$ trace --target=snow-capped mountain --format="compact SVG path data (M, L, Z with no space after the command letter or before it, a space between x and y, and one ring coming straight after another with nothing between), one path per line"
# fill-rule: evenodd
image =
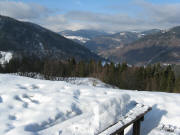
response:
M31 57L43 58L56 59L67 59L73 57L79 60L85 59L83 60L95 59L100 60L101 58L95 54L93 53L85 47L68 39L67 39L62 36L58 34L33 23L26 22L22 22L9 17L1 16L0 17L0 51L7 52L13 52L13 56L18 57L22 56Z
M108 35L108 33L96 30L78 30L76 31L67 30L60 32L61 35L65 37L81 44L84 44L88 41L95 37L106 35Z
M75 41L83 44L87 42L87 41L91 39L83 37L77 36L73 36L65 35L63 36L67 38Z

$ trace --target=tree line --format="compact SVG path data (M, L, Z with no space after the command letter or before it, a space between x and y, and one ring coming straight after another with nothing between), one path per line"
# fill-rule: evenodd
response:
M172 67L170 66L162 66L159 64L153 65L149 65L145 67L141 67L129 66L125 63L120 64L116 64L112 62L103 64L100 60L99 62L92 60L87 62L83 61L75 61L75 59L70 59L65 61L59 60L51 60L45 59L41 60L39 59L23 58L21 59L14 59L10 60L10 62L0 66L0 73L15 73L19 72L23 75L24 74L25 76L27 72L39 73L44 75L45 79L51 79L57 77L94 77L99 79L106 83L116 86L122 89L141 90L153 91L172 92L180 92L180 77L176 77Z

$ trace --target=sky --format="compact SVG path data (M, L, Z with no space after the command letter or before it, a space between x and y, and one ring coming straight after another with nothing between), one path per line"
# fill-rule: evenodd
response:
M160 29L168 29L172 27L180 25L180 0L0 0L0 14L11 17L23 21L29 21L35 23L52 30L58 32L65 30L69 30L90 29L98 30L110 32L118 32L123 31L136 30L140 31L145 30L157 28Z

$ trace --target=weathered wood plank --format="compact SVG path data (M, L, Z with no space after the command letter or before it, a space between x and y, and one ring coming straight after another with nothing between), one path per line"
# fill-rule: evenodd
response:
M134 124L133 129L133 131L134 129L136 134L132 134L135 135L140 135L140 122L144 120L144 115L152 109L150 106L146 111L137 116L136 118L122 126L121 128L117 130L113 133L109 134L108 132L108 135L124 135L124 132L125 128L126 128L130 125ZM117 123L113 125L108 128L102 132L100 134L103 133L103 135L105 134L103 132L104 132L109 129L116 125ZM126 119L127 117L128 116L123 117Z

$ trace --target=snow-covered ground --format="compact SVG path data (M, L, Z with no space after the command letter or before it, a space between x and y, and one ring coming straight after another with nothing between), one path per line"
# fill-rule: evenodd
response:
M41 80L5 74L0 74L0 135L72 135L91 135L99 133L112 124L116 122L132 108L132 104L136 102L152 107L152 111L145 116L144 122L142 122L141 131L142 135L150 134L151 135L162 135L167 134L176 135L180 135L180 94L174 94L155 92L145 92L121 90L112 88L108 85L106 85L100 81L95 81L91 78L79 79L67 82L61 81L53 81ZM132 130L127 130L126 133L130 134Z
M71 36L65 35L63 36L69 39L75 40L79 40L80 42L85 43L89 40L91 39L89 39L84 37L76 36Z
M11 52L6 52L0 51L0 64L5 64L7 61L7 63L12 59L13 55Z

